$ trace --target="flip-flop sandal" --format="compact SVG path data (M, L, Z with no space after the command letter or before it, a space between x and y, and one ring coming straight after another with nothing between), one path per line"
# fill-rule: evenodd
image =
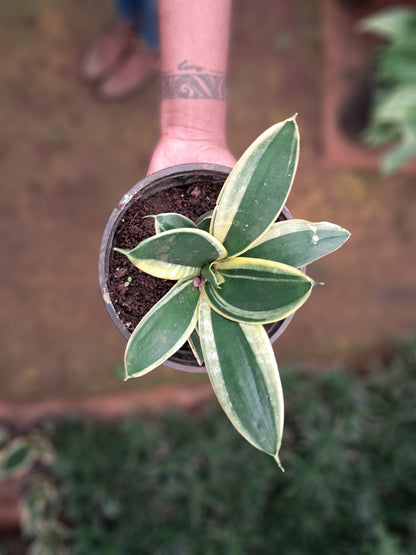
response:
M88 83L93 84L108 77L125 58L133 47L135 42L135 29L129 24L121 22L114 26L101 36L87 52L82 62L80 71L82 80Z
M96 91L99 98L106 100L116 100L128 97L138 92L160 73L160 54L150 50L144 45L140 41L136 40L136 45L126 58L107 79L100 84Z

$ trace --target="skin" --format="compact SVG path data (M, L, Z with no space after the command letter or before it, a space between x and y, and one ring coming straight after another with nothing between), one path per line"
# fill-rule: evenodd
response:
M148 174L177 164L197 162L214 163L233 167L235 159L227 147L225 130L226 121L225 82L227 67L231 0L159 0L159 9L161 45L162 95L160 111L160 138L152 157Z

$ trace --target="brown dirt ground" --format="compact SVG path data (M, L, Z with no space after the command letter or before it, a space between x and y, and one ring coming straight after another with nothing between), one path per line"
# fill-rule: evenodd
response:
M106 314L97 286L97 252L107 217L124 192L144 175L158 134L159 82L152 83L138 96L120 103L103 103L79 80L78 67L83 51L112 18L111 1L66 2L62 0L15 1L3 0L0 7L0 30L2 53L0 156L2 172L2 200L0 208L0 236L3 265L0 275L1 305L0 399L5 400L87 395L146 388L159 384L205 382L207 378L162 368L143 378L123 384L115 370L122 360L124 342ZM260 1L238 0L234 7L229 76L229 138L232 151L237 155L266 127L298 111L302 142L301 163L288 207L296 217L337 222L352 231L352 238L342 251L310 267L310 275L328 285L316 289L307 304L301 309L276 348L281 366L297 360L316 367L346 357L357 357L393 343L416 328L415 231L414 203L416 192L414 180L409 174L382 179L375 170L358 171L325 165L321 154L323 49L321 30L322 10L318 0L292 2Z

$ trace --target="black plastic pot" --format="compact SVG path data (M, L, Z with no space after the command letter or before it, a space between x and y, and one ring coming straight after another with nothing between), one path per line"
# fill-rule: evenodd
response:
M194 184L218 183L222 185L231 170L227 167L211 164L185 164L176 166L154 173L140 181L125 194L111 214L104 231L99 252L99 284L102 297L106 308L113 322L122 335L128 340L131 334L119 317L113 303L108 286L110 256L112 252L114 239L116 231L123 216L133 202L140 198L144 200L149 197L161 191L176 187L188 187ZM182 347L163 364L169 367L188 372L206 372L205 367L198 365L191 351ZM265 326L272 343L276 340L287 327L293 317L292 315L283 320ZM285 206L280 217L291 220L292 216Z

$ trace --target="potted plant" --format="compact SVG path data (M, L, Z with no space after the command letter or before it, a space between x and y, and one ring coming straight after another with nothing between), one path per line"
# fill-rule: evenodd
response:
M254 446L272 456L280 466L279 453L283 429L283 396L278 370L271 343L263 325L281 320L292 314L306 301L317 282L298 269L340 247L349 237L348 231L334 224L324 222L314 223L293 219L275 223L289 194L297 167L299 152L299 133L294 117L273 126L256 139L239 160L225 181L212 214L207 213L194 222L180 214L164 213L154 215L155 234L130 249L115 248L139 269L156 277L177 281L166 295L154 305L136 327L127 344L125 355L126 379L144 375L161 364L188 340L199 362L204 363L216 396L235 428Z
M114 250L115 246L129 248L136 246L138 242L154 234L154 223L147 216L155 213L176 210L194 220L214 208L219 192L231 169L220 165L199 163L179 165L159 171L143 179L127 192L113 211L106 225L101 244L99 260L99 280L101 293L106 308L114 324L127 341L138 323L156 302L162 298L172 286L173 281L157 279L132 266L126 258ZM165 361L164 365L174 369L189 372L205 372L205 367L198 363L190 347L186 343ZM266 325L266 329L273 344L293 319L292 314L282 320ZM283 220L292 218L287 207L283 207L278 219Z

